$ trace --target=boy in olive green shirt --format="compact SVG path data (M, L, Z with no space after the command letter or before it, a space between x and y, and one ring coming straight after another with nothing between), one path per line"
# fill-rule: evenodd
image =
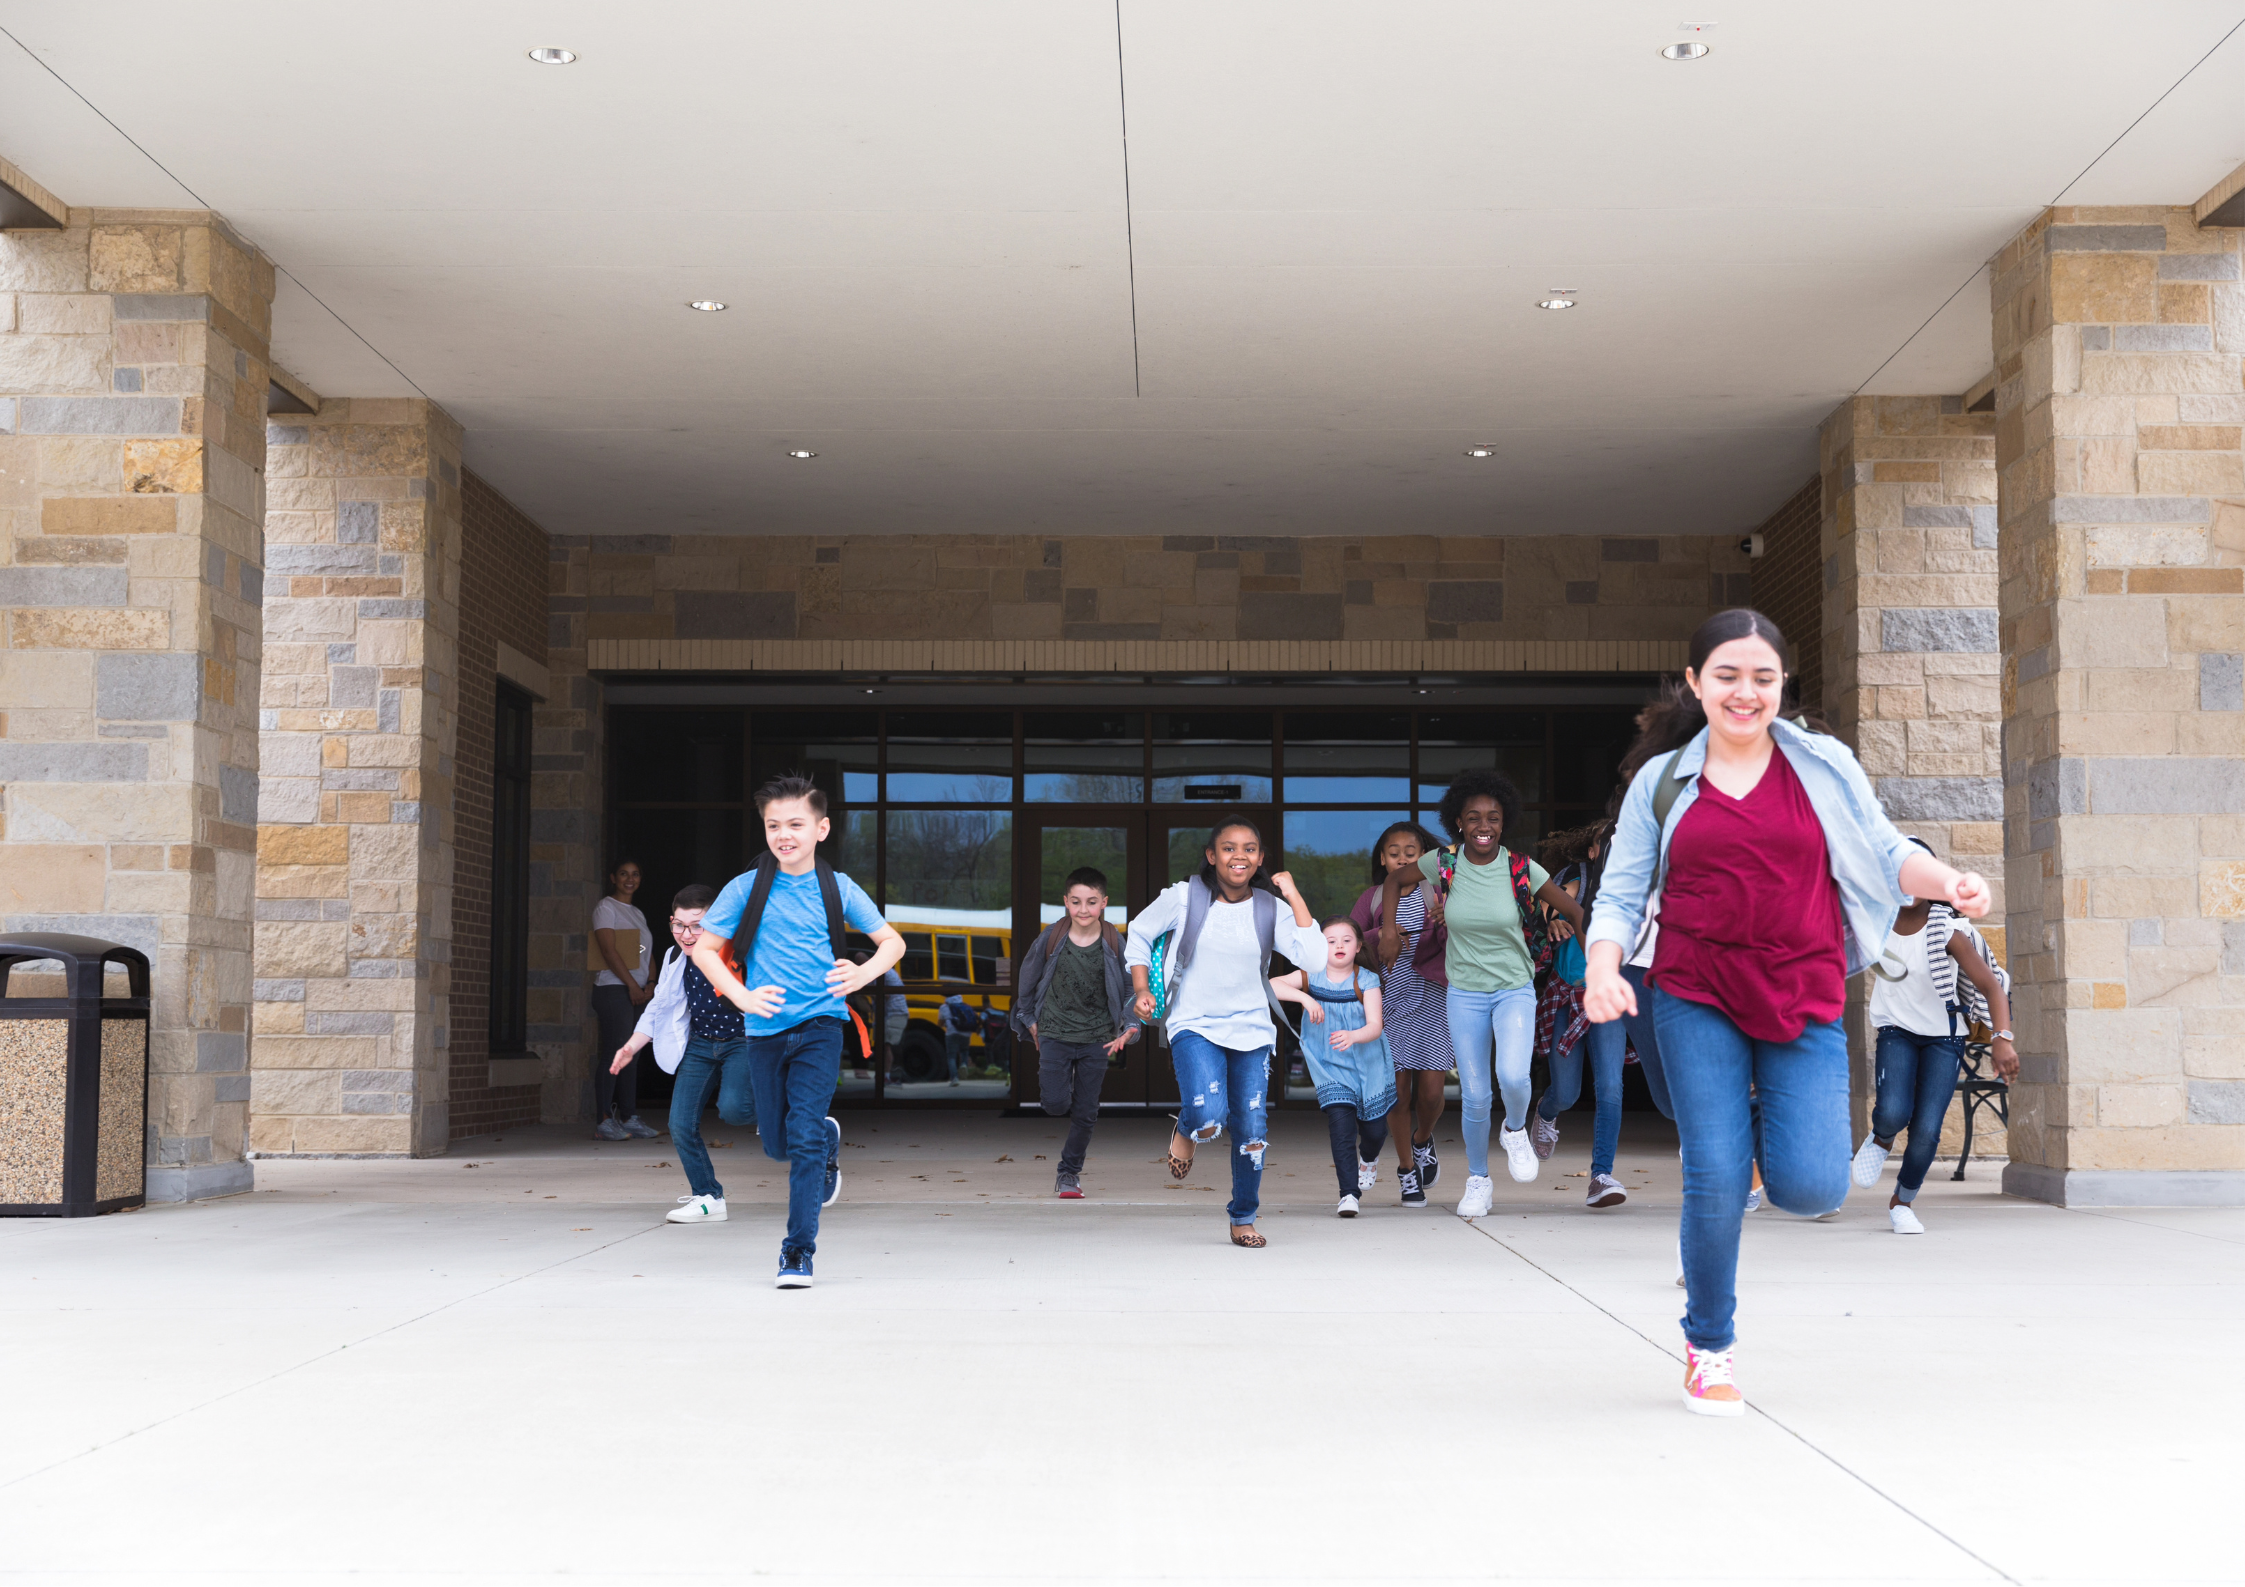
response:
M1040 1103L1048 1115L1069 1117L1071 1124L1056 1174L1055 1195L1063 1199L1082 1199L1080 1177L1098 1110L1100 1093L1113 1056L1137 1035L1139 1026L1128 1014L1130 982L1123 964L1121 934L1104 919L1108 904L1105 875L1087 866L1069 874L1062 898L1064 917L1040 934L1023 955L1010 1020L1036 1044L1039 1057Z

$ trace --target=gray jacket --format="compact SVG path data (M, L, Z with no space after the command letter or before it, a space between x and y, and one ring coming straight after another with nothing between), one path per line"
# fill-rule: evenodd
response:
M1061 942L1066 939L1070 924L1064 917L1040 932L1020 958L1010 1016L1012 1028L1026 1036L1037 1019ZM1139 1024L1129 1011L1132 998L1130 977L1124 966L1121 934L1109 923L1101 922L1107 1000L1114 1029L1135 1038Z

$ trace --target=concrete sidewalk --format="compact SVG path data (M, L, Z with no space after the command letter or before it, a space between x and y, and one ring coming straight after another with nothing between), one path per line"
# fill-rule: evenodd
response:
M1741 1293L1741 1374L1755 1413L1735 1423L1689 1417L1678 1403L1673 1140L1633 1127L1621 1164L1635 1199L1612 1213L1581 1210L1587 1114L1574 1115L1549 1172L1470 1226L1449 1214L1464 1177L1453 1128L1435 1208L1398 1208L1391 1160L1363 1218L1337 1221L1320 1118L1279 1114L1266 1178L1268 1250L1228 1246L1215 1158L1177 1188L1160 1167L1161 1120L1104 1121L1079 1204L1048 1196L1061 1130L1044 1119L847 1114L846 1191L823 1226L815 1291L771 1289L785 1180L747 1134L712 1125L733 1219L694 1229L659 1222L682 1188L667 1141L606 1145L553 1129L456 1144L453 1157L415 1162L260 1162L256 1194L77 1223L0 1222L12 1391L0 1451L0 1582L176 1580L414 1582L1115 1582L2236 1581L2245 1212L2067 1212L1997 1196L1993 1166L1927 1185L1924 1238L1888 1234L1881 1191L1859 1192L1834 1223L1751 1217Z

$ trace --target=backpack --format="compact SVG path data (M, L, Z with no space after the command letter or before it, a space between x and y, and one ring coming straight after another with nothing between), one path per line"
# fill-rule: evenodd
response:
M1980 932L1945 903L1936 902L1929 911L1924 933L1934 986L1950 1012L1953 1030L1960 1023L1978 1041L1994 1028L1993 1014L1984 993L1967 977L1961 974L1957 959L1947 951L1949 938L1960 933L1966 937L2008 997L2012 980Z
M1186 916L1182 926L1160 934L1150 952L1149 981L1155 1001L1154 1019L1158 1024L1167 1020L1176 990L1189 966L1214 897L1206 882L1197 875L1186 880ZM1276 895L1259 888L1250 891L1267 1001L1277 1019L1287 1020L1286 1012L1268 988L1269 963L1274 951L1278 900Z
M721 956L738 977L750 953L778 871L777 859L768 851L758 857L751 892L732 940L726 946ZM846 926L836 874L823 857L815 858L814 869L826 913L832 957L838 961L847 958ZM861 1016L844 1000L868 1056L876 1051Z
M1554 955L1554 945L1540 911L1535 907L1534 891L1530 886L1530 863L1526 856L1507 850L1508 865L1521 931L1533 974L1541 974L1551 965ZM1458 849L1454 843L1441 849L1438 867L1437 891L1446 901L1456 870Z

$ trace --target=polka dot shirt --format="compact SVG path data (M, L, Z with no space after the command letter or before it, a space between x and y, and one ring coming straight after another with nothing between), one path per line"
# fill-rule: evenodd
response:
M702 971L690 962L685 966L684 980L689 1012L690 1037L714 1041L736 1041L744 1039L743 1012L718 994Z

